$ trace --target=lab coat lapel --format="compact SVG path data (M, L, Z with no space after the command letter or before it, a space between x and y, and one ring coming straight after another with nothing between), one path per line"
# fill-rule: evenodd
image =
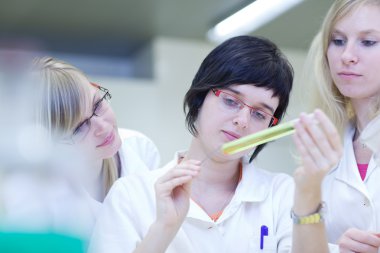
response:
M351 125L345 132L344 143L345 141L344 150L344 154L338 166L333 170L337 170L335 178L338 180L343 182L359 191L363 194L368 197L369 195L364 183L361 178L358 170L354 152L353 149L352 140L355 130Z

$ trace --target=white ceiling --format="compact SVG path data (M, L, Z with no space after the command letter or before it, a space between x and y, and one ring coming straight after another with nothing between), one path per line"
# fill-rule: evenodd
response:
M119 56L127 56L135 50L157 36L166 36L205 40L207 31L213 24L233 11L252 2L244 0L107 0L0 0L0 46L39 47L63 52L84 53L92 53ZM306 49L317 30L323 17L333 0L307 0L258 30L253 34L267 37L271 39L282 47L301 49Z

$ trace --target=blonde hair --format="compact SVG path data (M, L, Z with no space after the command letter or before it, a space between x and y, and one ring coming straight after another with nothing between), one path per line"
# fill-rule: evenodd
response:
M319 32L317 34L313 40L306 60L306 65L308 68L307 77L312 79L308 82L312 85L311 90L314 92L313 108L319 107L328 115L341 132L343 132L344 127L350 120L355 121L356 116L351 106L350 99L344 96L340 93L331 77L327 56L328 45L330 44L332 31L337 22L353 11L361 6L370 4L375 5L380 5L380 0L335 0L325 17ZM374 104L374 115L378 113L379 110L380 100Z
M36 114L37 122L45 128L48 132L50 137L54 140L59 140L67 136L71 136L75 128L85 116L85 112L86 108L91 107L91 101L90 92L91 86L86 76L80 70L65 62L48 57L34 59L33 68L38 74L39 94L37 104ZM118 173L117 162L114 156L103 160L102 169L105 176L105 188L107 193L115 180L118 178Z

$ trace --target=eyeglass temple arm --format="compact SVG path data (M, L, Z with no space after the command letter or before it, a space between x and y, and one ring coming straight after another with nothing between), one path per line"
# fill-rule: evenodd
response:
M106 92L110 91L109 90L95 83L91 82L89 83L96 88L97 88L102 91Z

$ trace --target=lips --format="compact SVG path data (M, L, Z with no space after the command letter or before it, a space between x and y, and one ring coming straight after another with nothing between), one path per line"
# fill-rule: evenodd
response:
M338 75L344 77L359 77L363 75L361 75L353 72L345 71L341 71L343 72L339 72Z
M112 131L105 139L102 143L97 146L98 147L103 147L108 145L113 142L113 141L115 137L114 131Z
M231 141L241 138L241 135L238 134L230 131L226 131L222 130L223 133L228 140Z

